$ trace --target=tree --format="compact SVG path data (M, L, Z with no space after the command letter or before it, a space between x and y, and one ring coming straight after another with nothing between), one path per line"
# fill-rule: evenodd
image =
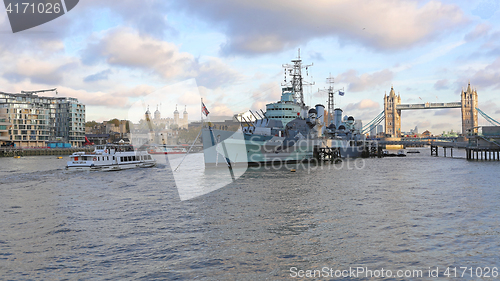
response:
M179 134L178 137L179 141L186 143L191 143L195 140L199 133L199 129L188 130L182 129L184 130L179 130Z
M98 124L97 122L93 120L94 121L89 121L85 123L85 127L93 127L97 125Z
M119 120L115 118L113 119L108 121L108 123L109 123L113 124L118 127L120 124L120 120Z

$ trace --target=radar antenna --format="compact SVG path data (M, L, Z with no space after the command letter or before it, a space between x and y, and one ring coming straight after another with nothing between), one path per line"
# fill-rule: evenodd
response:
M298 51L298 59L292 60L292 64L283 64L282 67L284 68L285 76L285 83L282 83L282 86L288 87L289 91L293 92L296 102L305 107L305 102L304 98L303 87L304 86L314 85L314 82L308 82L303 80L302 75L302 69L305 68L308 72L308 67L313 66L313 64L307 65L303 65L300 56L300 48ZM290 82L286 83L286 79L287 73L290 78Z

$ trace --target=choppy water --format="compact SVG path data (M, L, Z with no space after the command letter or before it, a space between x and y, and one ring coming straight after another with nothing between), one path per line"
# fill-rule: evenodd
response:
M66 159L51 157L0 158L0 280L44 279L95 280L277 280L292 278L292 271L329 268L343 270L358 266L373 270L423 270L424 279L428 279L428 270L439 266L439 276L443 277L445 267L457 267L459 277L462 273L461 267L500 268L500 213L498 176L500 169L500 162L470 162L460 159L430 157L428 148L404 158L367 159L361 162L309 167L295 164L296 173L290 173L290 167L263 167L248 170L227 186L190 200L181 201L176 187L185 183L176 183L169 165L165 163L155 168L108 172L67 172L63 170ZM194 185L202 181L216 184L220 171L193 171L201 155L194 155L183 163L177 172ZM465 279L478 279L474 274L472 278L466 274ZM456 157L464 154L453 151Z

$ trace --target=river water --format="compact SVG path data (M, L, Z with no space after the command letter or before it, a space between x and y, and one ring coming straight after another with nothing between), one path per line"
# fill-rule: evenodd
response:
M168 161L160 157L158 167L114 172L68 172L64 170L65 160L50 156L26 157L20 159L0 158L0 280L89 280L281 280L321 273L324 279L368 279L390 273L393 280L414 280L444 278L446 271L460 279L495 279L495 267L500 270L500 191L498 183L500 163L495 161L468 161L456 158L432 157L428 148L423 148L420 154L409 154L405 157L367 159L320 166L295 165L253 168L235 171L233 181L226 168L203 170L202 154L191 155L173 172L183 156L176 156ZM204 184L204 191L185 191ZM454 151L454 156L464 157L463 151ZM357 275L353 275L352 268L358 268ZM398 272L408 276L397 277Z

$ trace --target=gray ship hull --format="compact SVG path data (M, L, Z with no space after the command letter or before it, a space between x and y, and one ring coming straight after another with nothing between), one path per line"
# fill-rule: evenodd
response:
M206 128L202 128L203 149L205 162L206 166L230 165L256 165L264 163L283 162L287 163L305 161L312 159L313 155L314 147L319 145L319 141L304 139L287 145L284 137L247 134L238 131L236 132Z

